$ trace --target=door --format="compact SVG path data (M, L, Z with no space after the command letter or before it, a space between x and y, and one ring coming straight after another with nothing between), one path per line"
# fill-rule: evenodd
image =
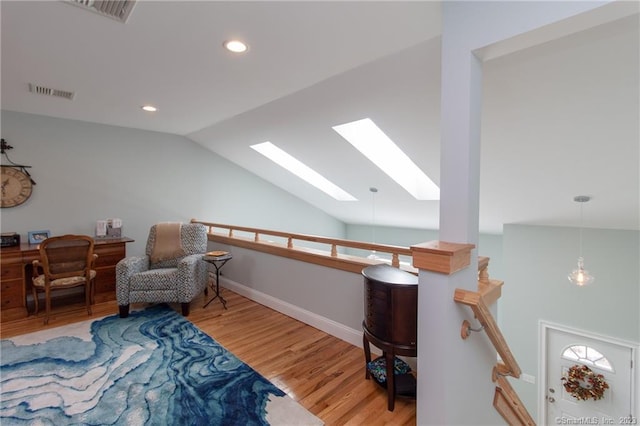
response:
M545 394L546 404L546 424L573 424L577 422L581 424L633 424L632 409L632 363L633 351L632 347L553 328L546 328L546 390ZM568 372L571 367L586 365L595 374L602 374L609 389L603 388L602 398L598 400L591 398L584 400L578 399L564 388L562 379ZM583 382L583 387L591 386Z

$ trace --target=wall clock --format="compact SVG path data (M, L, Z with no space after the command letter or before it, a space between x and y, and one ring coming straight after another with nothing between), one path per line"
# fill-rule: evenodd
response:
M25 202L31 196L33 188L31 178L24 172L15 168L7 166L3 166L1 169L1 208L15 207Z

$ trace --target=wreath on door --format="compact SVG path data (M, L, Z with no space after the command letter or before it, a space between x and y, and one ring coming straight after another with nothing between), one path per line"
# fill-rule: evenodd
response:
M566 375L562 377L562 380L565 390L578 400L586 400L591 399L598 400L602 398L606 389L609 389L609 386L605 380L603 375L594 373L587 365L573 365L568 371Z

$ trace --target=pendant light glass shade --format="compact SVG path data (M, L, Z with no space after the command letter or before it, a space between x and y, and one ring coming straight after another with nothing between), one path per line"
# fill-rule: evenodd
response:
M569 281L578 286L584 286L591 283L596 279L588 271L584 269L584 260L582 256L582 241L583 219L583 204L591 199L589 196L577 196L573 198L575 202L581 203L580 212L579 254L577 264L577 268L572 271L568 276Z
M573 283L580 286L588 285L594 281L594 276L590 275L588 271L584 269L583 258L579 256L578 260L577 269L573 270L568 276L568 279Z

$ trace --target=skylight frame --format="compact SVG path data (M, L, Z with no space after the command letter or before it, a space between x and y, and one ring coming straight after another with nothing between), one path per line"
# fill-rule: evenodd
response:
M249 146L254 150L303 180L335 199L339 201L358 201L355 197L333 183L317 172L269 141Z
M418 200L440 200L440 189L375 123L369 117L359 120L339 125L331 126L334 130L409 193Z

